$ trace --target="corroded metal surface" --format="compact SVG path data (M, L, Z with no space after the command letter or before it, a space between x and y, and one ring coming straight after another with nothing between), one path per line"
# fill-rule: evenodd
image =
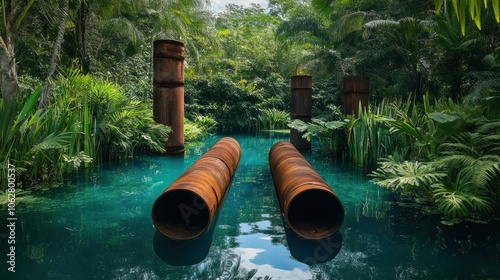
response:
M320 176L308 162L292 144L288 142L282 141L274 144L269 153L269 163L273 179L280 204L281 210L287 223L291 229L301 237L309 239L317 239L324 238L333 234L338 231L342 224L344 219L344 209L342 203L330 187Z
M152 219L155 226L163 235L176 240L188 240L197 238L208 229L217 211L221 207L238 166L241 156L241 147L235 139L226 137L221 139L207 152L202 156L157 198L152 208Z
M169 139L165 144L165 148L168 154L182 153L184 150L184 43L176 40L155 40L153 50L153 115L156 122L172 127L172 131L169 135Z
M291 77L291 108L290 115L292 120L299 119L305 122L311 122L312 106L312 76L308 75L298 75ZM301 133L294 129L291 129L290 134L291 136L290 141L297 149L302 150L311 150L311 143L305 139L302 138L302 133Z
M369 101L369 77L361 76L345 76L343 82L343 93L342 106L344 114L358 116L359 104L361 103L363 110L367 108Z

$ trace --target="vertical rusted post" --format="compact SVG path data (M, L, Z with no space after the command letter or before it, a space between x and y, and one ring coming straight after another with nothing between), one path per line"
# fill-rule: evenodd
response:
M369 100L369 77L363 76L345 76L343 82L343 89L344 87L342 103L343 113L347 115L353 115L356 117L358 116L359 104L361 101L362 109L364 110L367 108Z
M156 122L171 127L172 131L169 135L168 141L164 144L167 154L183 153L184 149L184 42L173 40L155 40L153 48L153 115Z
M312 76L308 75L297 75L291 77L291 111L290 115L292 120L298 119L303 121L307 123L311 122L312 106ZM294 146L297 150L311 150L311 143L306 139L302 138L302 134L295 129L291 129L290 134L290 141Z

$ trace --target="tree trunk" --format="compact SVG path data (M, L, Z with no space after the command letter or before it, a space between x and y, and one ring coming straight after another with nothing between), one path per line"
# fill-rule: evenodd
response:
M57 59L59 55L60 49L63 42L68 12L69 6L69 0L64 0L63 7L61 14L61 19L59 23L58 30L58 34L55 42L47 74L43 87L38 107L41 108L46 108L50 103L50 79L54 73L56 69L57 63Z
M88 73L90 69L90 62L88 56L87 46L87 42L88 32L87 33L88 18L90 10L90 0L80 0L80 5L78 11L78 19L76 24L76 28L77 52L81 69L84 74Z
M0 39L0 88L3 98L7 101L11 100L16 94L19 88L18 84L16 63L15 54L15 36L12 24L13 20L13 16L18 10L18 5L9 5L7 9L5 6L3 12L4 12L3 33Z
M1 76L0 80L1 90L3 98L7 101L11 100L16 94L19 88L17 76L15 55L14 48L13 44L11 40L7 40L5 45L2 41L2 46L0 49L0 66Z

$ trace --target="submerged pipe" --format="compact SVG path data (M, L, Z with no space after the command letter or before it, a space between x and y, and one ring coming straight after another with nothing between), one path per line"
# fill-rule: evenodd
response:
M288 225L292 230L300 236L307 239L318 239L327 237L338 231L342 224L344 219L344 209L340 200L330 187L320 176L294 146L288 142L282 141L273 145L269 153L269 161L271 172L280 204L281 210Z
M152 220L158 231L167 237L176 240L188 240L197 238L209 228L217 211L221 207L238 166L241 156L241 147L235 139L226 136L220 140L202 156L158 197L152 206Z

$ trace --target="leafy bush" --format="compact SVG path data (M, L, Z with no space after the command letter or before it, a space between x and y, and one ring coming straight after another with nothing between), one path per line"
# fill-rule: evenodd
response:
M257 92L252 92L225 79L219 78L212 82L205 80L194 80L187 83L186 90L186 116L191 119L197 115L207 116L214 119L218 124L218 128L223 131L250 130L256 128L256 118L259 114L259 110L257 105L261 102L262 98Z
M310 123L306 123L302 121L297 119L290 122L289 127L303 133L303 138L310 140L316 139L320 145L321 149L329 153L337 154L344 151L343 147L346 140L346 133L347 121L328 121L328 122L318 119L313 118Z
M83 75L77 70L72 69L65 75L59 75L55 88L54 99L49 109L59 115L68 127L74 126L75 132L70 145L69 156L83 152L92 158L99 164L106 160L132 156L137 149L150 149L161 152L165 151L163 144L166 140L169 128L155 122L152 117L152 111L149 105L138 100L125 95L120 87L112 83L94 78L88 75Z
M259 118L259 129L264 130L270 130L285 129L290 118L290 114L288 112L280 110L275 108L269 109L263 109Z
M217 129L217 122L210 117L202 116L197 115L194 119L194 121L188 120L190 119L185 118L184 125L184 137L186 142L194 142L203 140L208 134L214 133Z
M372 181L381 186L397 190L408 191L412 189L423 194L425 198L432 202L441 213L450 220L443 220L447 224L466 219L483 220L495 213L500 215L500 122L496 119L488 120L480 114L475 105L457 105L450 101L437 103L432 109L427 96L424 100L424 111L415 106L410 114L398 110L398 118L379 117L384 121L396 132L407 136L414 141L410 146L412 151L405 156L409 159L403 162L387 161L382 161L380 167L371 174L375 177ZM429 161L424 163L416 161L423 157Z
M67 127L58 125L56 118L49 112L42 109L36 110L37 102L41 92L40 87L24 102L19 102L14 99L7 103L4 98L0 100L0 144L0 181L4 181L2 177L4 175L9 163L14 165L17 173L17 177L21 180L28 178L35 180L39 177L46 178L60 173L61 167L64 163L62 156L70 141L73 134Z

